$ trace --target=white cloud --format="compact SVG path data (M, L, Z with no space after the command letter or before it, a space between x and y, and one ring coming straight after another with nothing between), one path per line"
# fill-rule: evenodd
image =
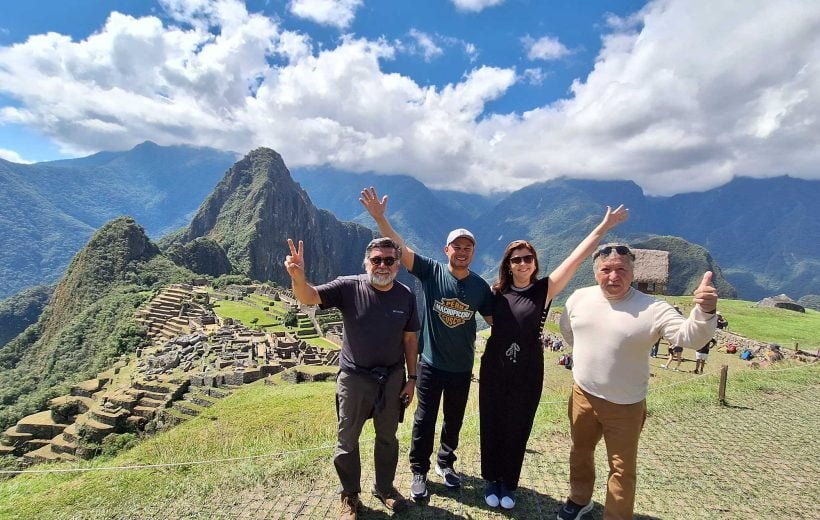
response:
M21 164L31 164L33 161L24 160L16 151L0 148L0 158L14 163Z
M336 27L340 29L344 29L350 26L354 19L356 10L363 4L363 0L291 0L290 5L290 11L296 16L307 19L323 25L327 25Z
M474 12L479 12L486 8L502 4L505 0L451 0L454 5L460 10Z
M532 85L541 85L546 77L545 72L540 68L529 68L524 70L523 76L526 82Z
M333 47L317 50L307 35L286 31L271 19L245 11L243 3L229 0L177 3L164 1L179 26L165 25L156 17L135 18L114 12L99 30L81 42L55 33L34 36L22 43L0 48L0 92L15 102L0 109L0 122L23 124L52 139L68 154L123 149L147 139L163 144L191 144L244 152L261 145L277 149L290 166L330 165L347 170L411 174L430 186L483 192L514 189L559 176L602 179L633 179L651 194L667 194L715 187L738 175L820 178L820 115L820 4L798 0L751 1L739 9L734 1L665 0L653 2L628 19L609 19L602 47L588 76L574 80L568 97L521 113L488 113L488 104L506 95L516 82L543 82L545 72L536 67L520 71L477 64L459 80L439 88L419 83L405 75L385 72L381 65L401 51L398 43L345 36ZM446 37L436 36L437 47L451 45Z
M479 56L479 52L475 44L468 42L463 42L463 46L465 54L466 54L471 62L475 62Z
M527 50L527 56L530 61L539 60L557 60L571 54L571 51L560 42L557 38L546 36L540 38L536 40L529 36L522 38L522 42Z
M409 34L415 41L424 56L425 61L429 62L443 54L443 49L436 44L431 36L412 27Z

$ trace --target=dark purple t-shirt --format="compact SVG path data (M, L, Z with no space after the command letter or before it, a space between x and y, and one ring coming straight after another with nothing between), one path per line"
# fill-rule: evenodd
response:
M340 368L372 368L380 366L391 366L404 361L403 333L420 330L414 293L405 285L395 281L390 291L382 291L375 289L370 282L367 274L340 277L328 283L316 287L322 302L319 306L323 309L336 307L343 313L344 333L340 359Z

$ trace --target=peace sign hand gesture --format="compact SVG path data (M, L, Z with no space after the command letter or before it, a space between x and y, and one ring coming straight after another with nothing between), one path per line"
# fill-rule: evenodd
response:
M284 266L292 279L304 279L304 247L302 239L298 241L298 251L292 239L288 238L287 242L290 250L290 255L287 255L284 262Z

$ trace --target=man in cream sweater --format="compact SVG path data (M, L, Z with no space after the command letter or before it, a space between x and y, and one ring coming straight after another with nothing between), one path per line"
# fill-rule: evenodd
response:
M662 336L671 344L696 349L712 339L716 326L717 290L711 285L712 273L707 271L694 294L694 307L689 317L685 319L669 304L632 288L634 254L624 245L606 245L593 255L593 264L597 285L575 291L567 301L560 323L561 331L567 343L573 347L573 374L575 383L568 403L572 440L570 459L570 491L567 501L558 513L558 520L576 520L591 510L594 481L594 451L602 436L607 448L610 469L603 519L632 519L636 484L638 441L646 415L646 397L650 373L648 353L652 345Z

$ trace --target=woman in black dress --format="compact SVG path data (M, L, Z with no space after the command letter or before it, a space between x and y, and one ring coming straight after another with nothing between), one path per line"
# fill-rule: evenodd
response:
M529 242L522 240L512 242L507 247L499 267L498 280L493 284L494 306L491 334L481 360L479 394L482 477L486 480L485 501L492 507L513 508L526 446L541 395L544 370L542 345L540 339L547 311L552 300L564 289L586 257L590 255L602 238L610 229L628 218L628 212L622 205L613 211L608 207L603 220L548 277L537 279L539 266L536 251Z

